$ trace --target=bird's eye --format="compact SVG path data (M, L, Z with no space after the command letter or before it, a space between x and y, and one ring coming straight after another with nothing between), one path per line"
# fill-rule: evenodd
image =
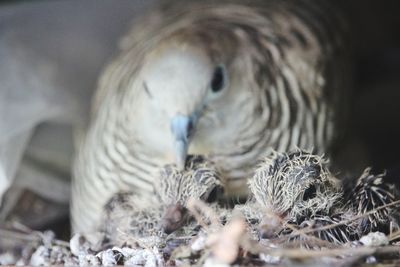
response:
M317 191L316 187L313 185L312 185L306 189L303 196L303 200L306 201L315 197L316 197Z
M215 68L211 82L210 86L212 91L212 92L216 93L221 91L225 86L226 74L224 66L220 65Z
M224 189L220 186L216 186L216 187L212 189L210 193L209 193L207 197L206 202L210 203L215 202L223 195Z

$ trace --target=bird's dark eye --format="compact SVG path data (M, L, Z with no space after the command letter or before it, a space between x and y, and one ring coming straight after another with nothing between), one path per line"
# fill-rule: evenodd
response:
M212 190L209 194L206 200L209 203L215 202L223 195L224 189L220 186L216 186L216 187L212 189Z
M303 196L303 200L306 201L315 197L316 197L317 191L316 187L313 185L310 186L310 187L306 189Z
M215 68L211 82L210 86L212 91L212 92L216 93L220 91L224 88L225 84L225 71L224 67L220 65Z

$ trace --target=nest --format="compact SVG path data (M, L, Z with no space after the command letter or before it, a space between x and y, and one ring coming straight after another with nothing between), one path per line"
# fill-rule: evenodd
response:
M48 265L108 265L178 266L277 265L353 265L380 261L382 255L394 262L399 259L399 247L397 241L400 237L398 222L398 194L394 187L384 182L384 174L373 175L369 168L357 179L341 182L330 173L327 162L324 158L302 151L297 151L287 154L275 153L262 162L249 183L252 194L247 203L230 207L222 204L217 197L223 184L216 169L202 157L190 157L187 170L180 171L168 165L161 171L165 184L157 188L154 200L143 204L141 198L129 192L117 194L106 207L105 227L93 236L75 235L69 243L57 240L51 233L34 232L20 226L0 231L3 240L15 240L0 257L1 264ZM170 232L168 227L171 223L175 226Z

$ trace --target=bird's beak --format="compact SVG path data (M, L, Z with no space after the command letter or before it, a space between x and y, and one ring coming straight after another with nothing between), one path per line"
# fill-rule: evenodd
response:
M190 138L192 136L197 118L197 116L193 115L192 116L176 115L171 122L171 128L172 134L174 138L174 149L176 162L177 166L180 170L184 170L188 150L189 146Z
M163 231L167 234L169 234L180 228L187 220L188 218L188 213L185 207L178 203L176 204L172 204L167 207L161 221L161 227Z

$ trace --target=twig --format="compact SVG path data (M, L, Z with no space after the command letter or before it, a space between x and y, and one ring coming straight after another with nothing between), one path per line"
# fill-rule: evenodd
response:
M303 229L300 230L296 228L292 225L288 223L285 222L281 217L270 211L266 211L276 219L283 225L291 230L293 232L289 235L286 235L282 237L279 237L278 240L280 240L284 238L284 237L291 236L295 234L296 235L302 236L306 238L314 241L318 244L325 245L331 247L338 247L337 245L328 241L322 239L315 236L308 235L307 236L308 232L304 232Z
M21 241L36 242L43 242L44 238L42 233L37 231L34 231L30 230L30 233L26 232L21 233L16 230L4 229L0 229L0 237L14 239L20 239ZM67 247L69 247L69 243L65 241L55 239L51 241L56 245Z
M120 234L125 235L127 236L135 242L139 244L139 246L141 246L143 248L151 251L151 248L147 246L141 241L132 235L129 234L123 231L122 231L118 226L116 230L120 233Z
M397 231L392 233L391 233L389 237L389 241L392 241L396 239L400 238L400 230Z
M194 199L189 199L187 203L186 207L192 214L195 218L198 223L207 231L209 227L205 221L203 219L200 212L197 209L201 210L205 214L210 218L211 222L212 225L221 226L221 224L217 218L217 217L211 208L206 205L203 201Z
M22 241L36 242L40 242L41 240L41 238L39 236L34 233L29 234L25 233L21 233L14 230L2 229L0 229L0 237L5 238L15 239L19 239Z
M400 248L399 246L395 246L391 246L379 247L359 247L349 249L348 247L339 248L335 249L317 250L297 249L275 249L273 250L269 249L264 251L264 253L275 256L294 258L303 259L313 257L336 256L342 256L348 253L354 255L362 256L363 255L369 255L377 253L381 254L394 253L399 252Z
M400 200L398 200L388 204L378 207L366 213L354 216L354 217L347 220L341 221L337 223L328 225L313 229L304 229L298 230L304 234L306 234L319 231L329 230L341 225L346 225L361 218L366 217L380 210L388 207L395 206L400 204ZM293 237L293 234L288 235Z

